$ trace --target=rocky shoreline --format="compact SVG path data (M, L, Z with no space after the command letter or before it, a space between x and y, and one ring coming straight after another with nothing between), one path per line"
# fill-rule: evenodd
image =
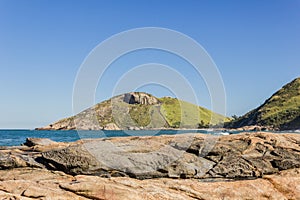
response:
M29 138L22 147L1 147L0 152L0 199L300 199L300 134L277 134L261 132L223 136L213 136L201 134L192 134L118 138L85 140L69 143L54 142L48 139Z

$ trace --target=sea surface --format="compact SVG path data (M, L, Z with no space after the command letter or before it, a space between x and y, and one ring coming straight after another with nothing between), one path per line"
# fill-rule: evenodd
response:
M198 133L218 135L225 135L230 133L218 131L214 131L209 129L207 130L149 130L131 131L125 130L127 131L88 131L66 130L57 130L59 131L53 130L0 130L0 146L18 146L22 144L27 140L25 139L30 137L37 138L48 138L54 141L61 142L69 142L76 141L80 139L89 138L100 138L115 137L138 136L143 136L166 135L170 135L190 133ZM231 132L231 134L236 134L241 132Z
M144 136L161 135L165 134L169 135L189 133L207 133L210 131L202 130L179 130L181 131L175 130L151 130L131 131L125 130L127 131L88 131L66 130L8 130L0 130L0 146L16 146L20 145L26 141L26 138L32 137L37 138L48 138L54 141L61 142L69 142L76 141L80 139L89 138L96 138L115 137L138 136Z

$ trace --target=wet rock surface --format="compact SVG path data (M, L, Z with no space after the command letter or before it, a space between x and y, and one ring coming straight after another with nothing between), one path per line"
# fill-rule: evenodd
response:
M47 139L34 139L29 138L26 142L27 146L1 148L0 153L0 199L8 198L23 199L46 199L50 197L54 199L94 199L300 199L300 134L278 134L258 132L259 133L247 133L219 137L199 134L188 134L172 136L151 136L85 140L69 143L52 142Z

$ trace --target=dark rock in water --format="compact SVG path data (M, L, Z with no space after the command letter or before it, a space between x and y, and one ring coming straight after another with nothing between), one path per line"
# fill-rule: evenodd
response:
M26 142L23 145L30 147L38 145L43 145L43 146L56 144L57 143L47 138L26 138Z

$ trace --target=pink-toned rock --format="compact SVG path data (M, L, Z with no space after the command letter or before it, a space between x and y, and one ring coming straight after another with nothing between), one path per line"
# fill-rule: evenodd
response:
M116 200L141 200L145 199L154 200L162 200L166 199L173 200L184 200L201 199L205 200L218 199L238 200L243 199L266 199L277 200L300 199L300 168L282 171L281 173L267 176L258 179L252 180L228 181L224 180L215 180L211 182L197 179L170 179L166 178L139 180L125 177L107 178L103 178L95 176L79 175L74 177L60 172L55 172L42 169L19 168L10 170L0 170L0 199L62 199L66 200L83 199Z

